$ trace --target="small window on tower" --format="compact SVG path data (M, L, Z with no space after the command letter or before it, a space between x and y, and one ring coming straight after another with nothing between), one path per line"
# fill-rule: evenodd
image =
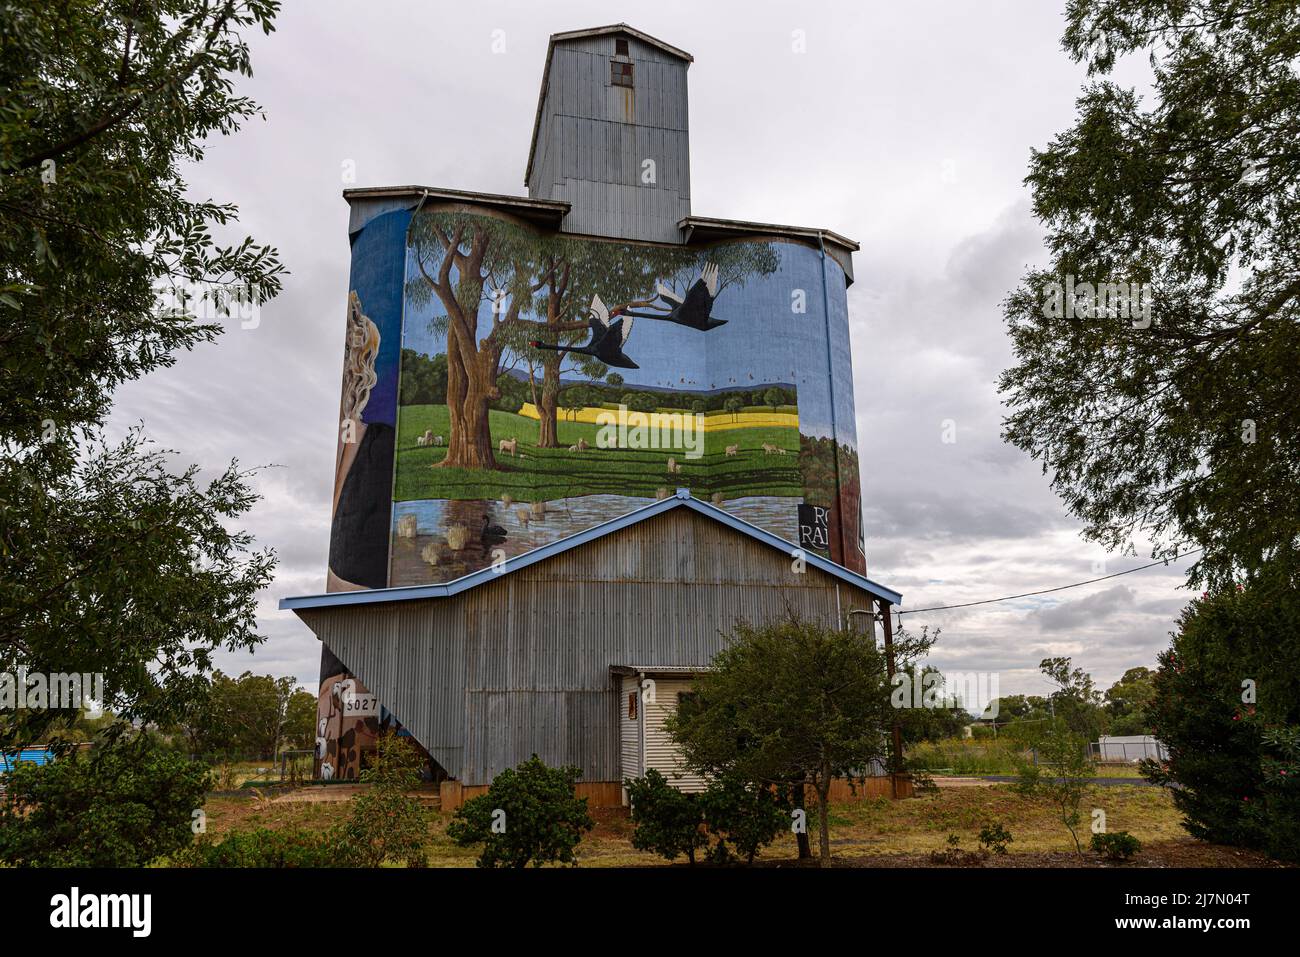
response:
M633 87L633 64L630 62L623 62L616 60L611 60L611 84L615 86Z
M629 56L629 49L628 40L624 38L616 38L616 56Z

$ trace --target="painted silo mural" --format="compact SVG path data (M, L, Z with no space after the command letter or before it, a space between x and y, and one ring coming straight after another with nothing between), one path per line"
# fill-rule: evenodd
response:
M836 262L804 243L767 238L684 246L610 241L552 233L488 209L455 204L383 211L353 231L329 565L330 591L446 582L624 514L681 487L764 529L858 571L865 571L844 275ZM322 658L317 770L325 777L355 777L376 733L397 719L375 701L364 715L349 710L370 696L327 649Z
M683 487L742 518L861 571L857 454L851 438L832 441L832 393L819 252L799 244L767 241L735 242L696 248L604 241L549 234L498 216L428 209L417 211L408 230L388 581L393 585L447 581L613 518ZM838 419L852 433L851 377L844 369ZM842 308L837 324L847 366L847 330ZM842 306L843 276L836 275Z

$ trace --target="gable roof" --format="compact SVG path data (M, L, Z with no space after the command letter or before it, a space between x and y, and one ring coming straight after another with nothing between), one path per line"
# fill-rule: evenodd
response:
M722 509L691 496L688 489L679 488L674 497L654 502L611 520L506 560L498 570L492 566L444 583L337 592L282 598L278 604L281 610L324 608L450 597L662 514L677 508L686 508L709 519L719 522L763 544L789 555L797 546ZM891 604L898 605L902 600L901 594L813 553L804 553L807 564Z

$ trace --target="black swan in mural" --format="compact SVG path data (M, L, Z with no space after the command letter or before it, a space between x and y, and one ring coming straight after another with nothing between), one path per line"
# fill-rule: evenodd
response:
M653 305L649 307L668 314L628 312L628 316L672 322L699 331L708 331L727 323L727 321L711 318L711 310L718 291L719 267L714 264L705 264L698 279L688 289L684 298L657 282L657 297L667 305L661 306Z
M623 347L631 333L633 322L631 318L620 317L611 322L610 312L598 295L594 295L589 316L591 339L583 346L563 346L531 341L530 345L534 348L565 353L570 352L589 355L609 366L632 369L639 369L638 365L623 352ZM622 309L615 309L615 315L619 313Z
M483 521L483 525L480 538L482 543L487 546L499 544L505 541L507 536L507 532L501 525L489 524L489 516L484 514Z

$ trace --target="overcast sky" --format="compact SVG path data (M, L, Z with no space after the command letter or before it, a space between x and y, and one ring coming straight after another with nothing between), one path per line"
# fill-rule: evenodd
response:
M1063 1L924 0L823 3L654 3L451 4L373 0L364 4L299 0L286 5L274 34L252 38L255 77L239 84L267 113L236 136L215 141L189 178L194 196L239 204L242 231L277 247L292 274L255 329L232 324L223 338L118 393L116 429L141 420L157 442L204 466L274 464L255 480L264 498L244 524L281 558L275 582L262 596L260 623L268 641L253 655L218 655L222 669L295 676L314 691L320 644L296 617L275 607L282 596L323 591L349 255L343 169L353 162L357 186L414 184L520 195L548 34L624 21L690 53L693 214L834 229L861 242L849 295L869 575L904 594L904 610L990 598L1061 585L1136 566L1150 559L1108 556L1083 539L1036 464L1001 440L996 376L1011 360L999 304L1028 264L1043 260L1041 230L1031 216L1024 176L1030 151L1069 126L1084 72L1059 49ZM1036 663L1047 655L1070 655L1106 688L1128 667L1153 664L1188 594L1181 564L1036 598L904 618L944 629L931 660L944 669L998 671L1002 693L1043 692ZM956 442L943 442L945 419L955 424Z

